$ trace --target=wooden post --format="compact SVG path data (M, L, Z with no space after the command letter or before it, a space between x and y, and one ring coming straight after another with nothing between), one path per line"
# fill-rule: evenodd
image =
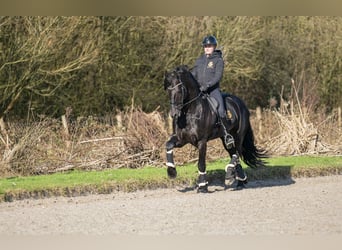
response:
M61 120L62 118L62 123L64 130L65 134L67 137L68 139L69 137L68 123L65 115L62 115Z
M121 113L118 113L116 116L116 122L118 130L121 131L123 127L122 122L122 118Z
M338 128L341 129L342 127L342 114L341 107L338 107Z
M2 140L5 145L7 150L9 147L9 137L7 132L7 128L6 124L4 120L4 117L1 117L0 120L0 130L1 142ZM5 138L1 137L4 136Z
M66 115L62 115L61 120L62 120L62 124L64 129L65 141L67 149L68 148L70 148L71 144L69 131L67 118Z
M256 117L258 124L258 128L259 132L258 133L261 139L262 137L263 139L262 126L262 116L261 107L258 106L256 109Z

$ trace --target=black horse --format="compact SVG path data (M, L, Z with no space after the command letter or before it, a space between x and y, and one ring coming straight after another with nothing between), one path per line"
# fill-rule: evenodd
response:
M227 164L226 169L225 184L227 188L232 186L237 179L237 188L243 187L247 182L247 177L242 168L239 159L240 158L250 167L254 168L265 165L261 158L267 157L255 145L253 132L249 121L250 114L248 109L242 100L236 96L224 94L223 93L227 111L231 119L231 126L228 132L234 137L234 146L226 145L225 141L223 128L220 123L215 105L215 100L211 99L208 94L204 93L199 90L199 84L185 65L178 67L171 71L165 73L164 84L164 89L167 90L170 98L171 108L170 114L173 119L173 133L166 144L167 170L169 178L175 178L177 173L173 158L173 148L177 147L181 147L188 143L198 148L199 152L198 166L199 174L197 185L198 185L198 191L206 192L208 184L206 173L206 153L208 141L220 137L232 160Z

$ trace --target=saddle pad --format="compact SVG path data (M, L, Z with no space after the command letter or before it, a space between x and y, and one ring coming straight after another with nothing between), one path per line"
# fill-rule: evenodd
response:
M226 106L226 110L228 119L232 120L233 124L237 119L238 117L236 111L236 104L233 99L228 96L224 96L224 98Z
M235 107L236 105L233 99L228 96L230 95L224 95L226 94L222 95L225 102L225 108L227 115L228 119L229 119L233 122L235 122L237 119L237 115ZM218 105L219 105L217 100L215 98L208 96L207 96L209 103L210 107L217 113Z

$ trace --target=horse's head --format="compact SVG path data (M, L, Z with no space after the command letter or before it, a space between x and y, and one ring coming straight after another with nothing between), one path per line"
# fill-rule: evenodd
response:
M166 72L164 78L164 89L167 90L169 95L171 107L171 117L178 117L181 115L181 111L184 105L184 101L187 97L187 90L183 83L181 79L181 76L180 67L178 67L170 72Z

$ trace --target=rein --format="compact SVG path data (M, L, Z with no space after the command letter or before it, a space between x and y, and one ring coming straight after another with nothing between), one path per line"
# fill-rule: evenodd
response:
M200 97L202 94L202 93L201 91L198 95L198 96L195 97L189 101L184 104L183 103L183 107L190 104Z
M178 106L180 110L184 108L186 106L190 104L199 98L202 94L202 92L198 92L200 93L195 97L185 103L176 105L172 102L169 104L174 105L178 108ZM180 85L181 85L182 89L182 93L183 97L184 95L183 89L187 90L186 89L184 86L183 82L178 77L179 83L172 87L168 87L169 90L172 90L176 88Z

